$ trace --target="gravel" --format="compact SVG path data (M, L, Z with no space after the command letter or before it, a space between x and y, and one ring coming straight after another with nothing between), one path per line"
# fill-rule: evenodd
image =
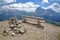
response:
M3 21L5 22L0 22L0 26L4 26L2 27L0 27L0 40L57 40L57 32L60 32L60 27L52 25L52 24L45 23L41 23L41 25L45 28L41 28L41 26L39 29L37 25L34 25L26 23L22 23L22 27L23 27L27 30L26 33L22 34L17 34L14 36L9 35L5 36L3 36L3 33L2 33L4 29L2 29L6 26L4 25L7 25L7 21Z

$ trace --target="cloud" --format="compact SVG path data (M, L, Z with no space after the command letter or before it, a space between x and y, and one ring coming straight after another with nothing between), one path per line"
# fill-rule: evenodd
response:
M49 1L47 0L43 0L42 3L49 3Z
M48 0L50 1L59 2L60 0Z
M3 0L3 2L4 4L9 3L16 2L16 0Z
M24 4L22 3L14 4L6 5L1 8L4 10L16 10L29 12L35 12L35 11L39 6L40 5L36 5L32 2L29 2L25 3Z
M51 9L55 11L56 12L60 12L60 5L57 3L53 3L53 4L47 7L41 7L44 9Z

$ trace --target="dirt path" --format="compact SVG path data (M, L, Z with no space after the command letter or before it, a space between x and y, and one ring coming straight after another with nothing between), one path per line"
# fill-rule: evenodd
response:
M41 29L43 28L36 26L38 25L33 25L26 23L22 23L23 27L26 28L27 32L26 33L22 35L20 34L16 35L13 37L9 35L7 36L2 36L1 33L2 35L2 31L4 27L0 27L0 36L0 40L57 40L56 33L59 32L60 32L60 27L54 26L50 24L44 23L40 24L45 28ZM0 26L2 25L6 25L8 23L6 22L0 22Z

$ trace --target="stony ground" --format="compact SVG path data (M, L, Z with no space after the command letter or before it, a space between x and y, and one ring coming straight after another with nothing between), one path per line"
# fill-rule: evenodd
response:
M24 34L23 35L19 34L14 36L8 35L9 36L5 36L1 35L4 33L2 33L4 29L3 29L7 24L7 21L3 21L5 22L0 22L0 33L0 40L57 40L57 35L56 35L59 31L60 33L60 27L52 25L53 24L44 23L40 24L44 27L36 26L38 25L34 25L27 23L22 23L22 27L26 28L27 32ZM3 27L1 27L1 26L5 26Z

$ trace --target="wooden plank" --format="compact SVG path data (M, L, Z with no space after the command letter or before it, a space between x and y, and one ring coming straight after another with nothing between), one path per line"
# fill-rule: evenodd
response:
M25 22L30 21L37 22L38 25L43 22L44 22L44 18L42 18L31 16L33 17L29 16L23 16L23 19Z

